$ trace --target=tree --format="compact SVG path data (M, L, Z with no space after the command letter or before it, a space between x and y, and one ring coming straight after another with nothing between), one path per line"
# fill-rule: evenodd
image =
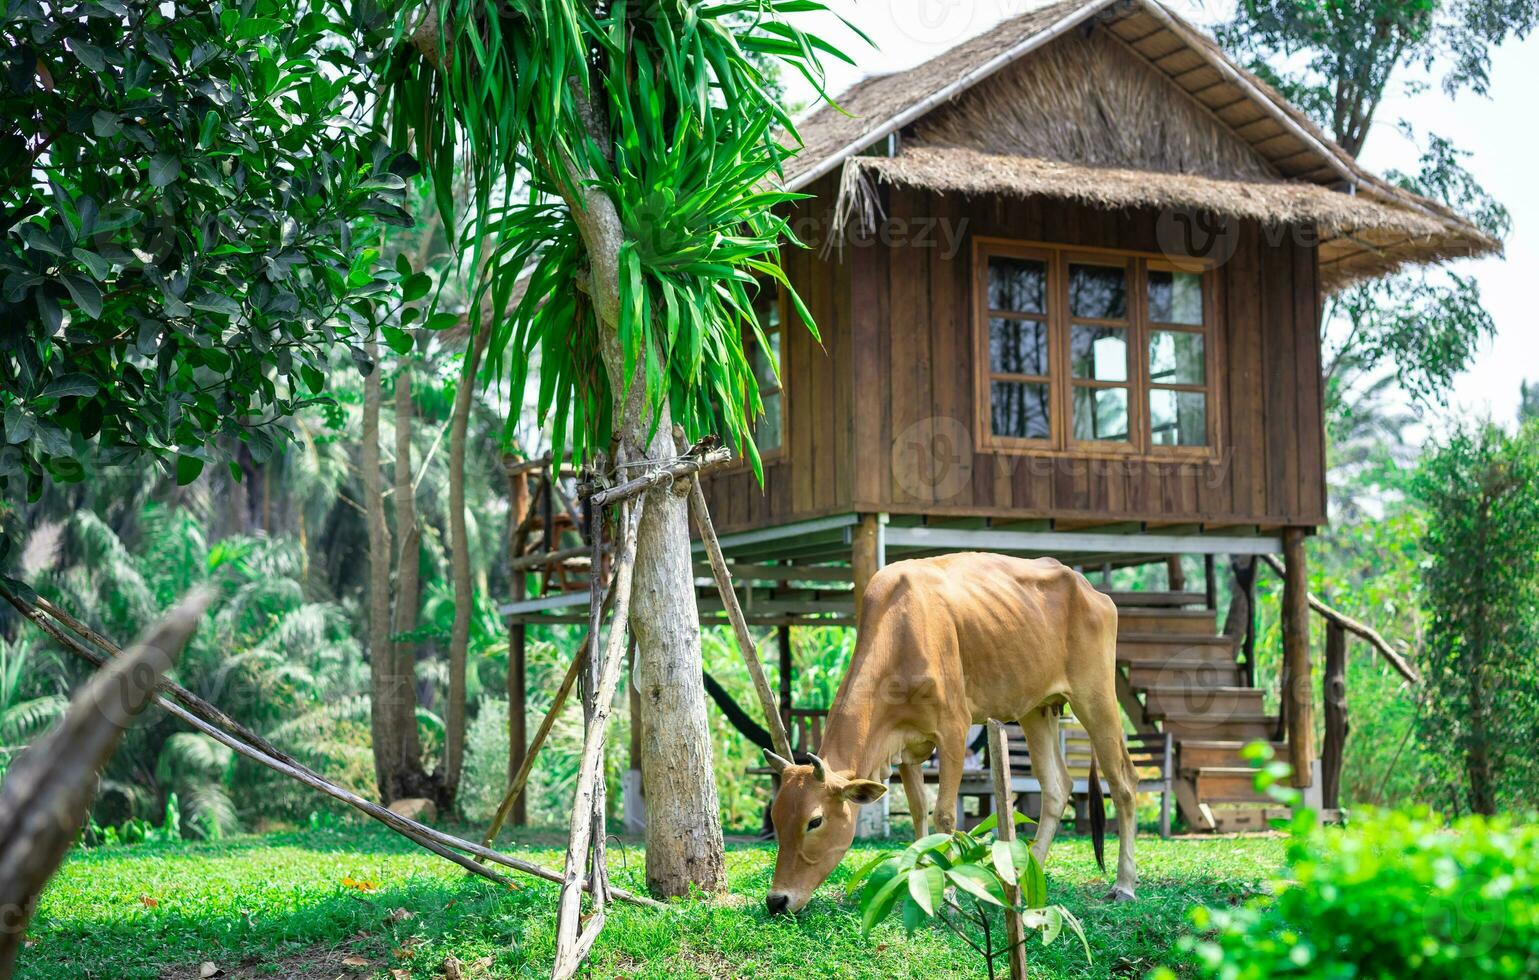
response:
M697 436L724 426L758 466L749 427L762 408L743 344L746 333L763 337L751 302L761 280L784 287L809 329L816 329L779 266L778 248L795 240L776 208L795 198L770 186L784 153L772 127L795 131L747 52L776 56L818 82L818 53L835 49L785 22L783 13L822 8L805 0L735 0L709 7L678 0L649 4L446 0L408 9L410 43L392 68L391 110L397 139L415 138L433 177L446 227L453 227L449 189L460 152L471 181L471 212L464 238L476 252L472 267L484 269L472 309L490 296L489 361L513 350L509 402L522 405L531 351L540 350L539 414L553 424L555 448L633 465L674 455L673 423ZM716 891L724 882L722 843L706 719L685 498L664 490L648 497L639 533L632 626L639 644L638 675L644 709L643 769L648 796L647 882L660 895L681 895L693 885ZM528 274L528 289L509 313L515 279ZM480 241L497 242L483 257Z
M1216 31L1221 42L1307 113L1353 156L1361 155L1390 83L1411 68L1447 65L1441 84L1449 95L1467 89L1482 96L1489 92L1489 52L1507 39L1527 37L1539 20L1539 0L1240 0L1234 18ZM1418 399L1439 399L1459 372L1468 367L1479 344L1494 334L1494 323L1481 305L1477 282L1451 273L1408 272L1351 287L1334 298L1326 320L1341 317L1345 337L1327 353L1327 378L1348 364L1365 375L1388 366L1407 393ZM1459 211L1492 237L1503 238L1511 225L1506 209L1488 195L1461 164L1466 154L1435 134L1428 134L1417 174L1389 172L1388 179ZM1416 136L1404 122L1400 125L1410 138Z
M1520 386L1520 402L1518 410L1518 418L1520 423L1539 419L1539 382L1522 382Z
M359 119L369 96L366 80L354 72L365 14L356 16L321 0L249 0L237 5L8 1L0 32L0 256L0 316L8 326L0 340L0 488L39 495L44 479L80 480L88 450L107 466L148 454L185 484L234 446L244 445L261 465L286 438L279 422L325 390L329 353L342 342L364 363L361 342L397 276L374 271L369 229L413 220L400 204L415 163L338 120Z
M1539 788L1539 769L1529 748L1539 720L1539 592L1539 424L1530 423L1514 437L1490 423L1457 430L1422 461L1414 486L1428 512L1423 579L1429 626L1422 660L1429 694L1419 725L1426 752L1464 774L1464 791L1455 797L1477 813L1493 814L1499 804L1521 805Z

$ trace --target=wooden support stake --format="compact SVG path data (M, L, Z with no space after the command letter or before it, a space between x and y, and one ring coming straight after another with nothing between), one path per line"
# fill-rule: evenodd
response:
M602 799L603 757L607 721L624 657L638 529L645 498L639 498L622 506L614 575L614 611L599 663L592 721L586 733L572 809L572 819L563 884L558 905L556 953L552 973L553 980L564 980L574 975L603 926L604 875L596 868L590 878L594 885L595 912L584 929L580 920L584 867L592 855L593 834L603 835L604 827L594 825L594 800ZM596 528L602 524L601 517L594 522Z
M708 511L703 492L697 479L691 489L690 496L691 509L712 568L713 575L725 609L734 629L740 653L752 679L776 753L787 760L793 759L791 744L774 694L769 685L736 593Z
M1322 756L1321 806L1326 810L1340 809L1340 777L1344 756L1344 746L1349 730L1346 690L1346 663L1347 637L1345 627L1331 622L1327 628L1324 676L1324 738Z
M1001 722L991 719L988 723L988 744L994 790L997 840L1011 842L1016 838L1016 827L1014 819L1015 801L1010 779L1011 769L1005 727ZM1009 946L1009 968L1011 980L1026 980L1027 964L1024 930L1018 908L1021 897L1018 885L1005 882L1005 895L1007 906L1005 911L1006 939Z
M508 777L510 787L528 756L527 705L527 625L516 620L509 624L509 650L506 683L509 740ZM509 553L515 559L522 554L527 532L521 528L521 517L530 509L529 476L527 469L509 473L509 520L520 522L510 530ZM525 600L527 591L527 575L514 570L511 575L511 599L515 602ZM527 811L524 798L517 796L507 816L516 827L527 823Z
M857 630L860 623L865 591L871 579L879 569L878 552L879 517L875 514L862 514L853 534L851 562L854 578L854 605Z
M1282 691L1290 762L1294 770L1292 782L1296 788L1308 788L1312 783L1312 764L1315 757L1313 720L1312 673L1310 660L1307 573L1303 530L1298 528L1286 528L1283 533L1285 560L1284 591L1282 605L1282 625L1285 687Z
M522 793L532 772L533 765L555 722L560 715L579 675L587 665L590 642L586 638L568 668L547 712L520 762L520 767L511 780L507 791L483 839L483 846L491 847L518 801L522 800Z

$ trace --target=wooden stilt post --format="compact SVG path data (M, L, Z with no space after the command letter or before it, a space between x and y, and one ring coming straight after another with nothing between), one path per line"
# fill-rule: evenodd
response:
M862 514L853 535L851 560L854 580L854 603L857 628L860 624L866 587L880 566L878 561L879 541L879 514Z
M779 708L783 726L789 729L791 723L793 652L791 626L779 626L777 632L779 681L778 679Z
M527 675L526 652L527 626L520 620L516 620L509 626L509 647L506 689L508 704L508 728L509 742L508 777L510 786L525 760L527 745ZM518 472L509 475L510 558L515 561L521 556L527 532L520 532L520 524L529 507L528 472ZM516 570L511 573L511 598L515 603L526 598L527 572ZM526 801L520 796L515 799L509 818L514 826L523 826L527 820Z
M1324 676L1324 738L1322 756L1321 805L1324 810L1337 810L1340 806L1340 776L1344 755L1344 746L1349 730L1346 694L1346 631L1340 624L1330 623L1327 628Z
M997 818L996 835L998 840L1006 842L1013 841L1016 835L1014 816L1015 802L1010 780L1011 770L1008 745L1004 724L992 719L988 723L988 744ZM1006 940L1009 946L1009 968L1011 980L1025 980L1027 973L1027 961L1024 940L1024 930L1019 913L1015 909L1020 901L1020 890L1015 884L1005 883L1005 896L1008 907L1005 912Z
M1312 678L1309 647L1308 586L1303 529L1287 528L1283 533L1285 575L1281 616L1284 653L1284 674L1286 686L1282 693L1290 761L1294 770L1293 785L1298 788L1308 788L1312 782L1312 765L1315 755L1313 721Z

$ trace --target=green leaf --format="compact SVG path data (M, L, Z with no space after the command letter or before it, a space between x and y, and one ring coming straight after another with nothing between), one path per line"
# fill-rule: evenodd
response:
M41 392L41 397L90 397L100 389L97 381L83 373L70 373L53 379Z
M947 878L955 885L980 900L1002 906L1006 904L1003 888L998 878L987 870L973 865L959 865L945 872Z
M929 915L910 895L904 899L902 911L902 922L906 933L911 935L924 925Z
M75 273L66 273L61 276L61 281L70 294L75 303L86 316L92 319L98 319L102 312L103 297L97 285L85 277Z
M205 112L200 130L199 141L199 147L206 149L212 146L220 120L218 114L211 109Z
M8 444L15 445L25 442L34 434L35 427L32 419L18 403L14 402L7 406L4 417L6 432L6 440Z
M210 292L205 293L194 299L187 301L187 305L195 309L226 315L238 315L241 309L239 303L234 299L228 296Z
M109 277L111 270L111 266L107 259L100 255L82 248L77 247L72 250L73 256L84 264L95 280L101 282Z
M399 355L405 355L411 353L413 342L411 335L404 331L391 326L385 325L381 329L388 346Z
M945 876L941 869L932 865L927 865L917 869L907 877L910 896L924 911L927 915L934 915L935 911L944 901Z
M325 386L325 376L321 371L309 364L301 364L300 369L301 378L313 394L321 395Z
M460 320L460 314L446 312L436 313L428 318L424 325L425 330L438 331L454 327Z
M408 277L403 283L403 301L410 302L420 299L428 293L431 288L432 282L431 277L425 273L420 272Z
M149 164L148 175L151 184L156 188L163 188L171 184L181 175L181 161L175 154L163 152L153 156Z
M271 18L253 17L242 17L236 27L232 35L234 40L249 40L264 37L275 33L282 29L284 25L283 21Z
M183 455L178 455L176 462L176 482L178 486L185 486L191 484L202 472L204 465L204 461L198 457Z
M868 935L873 927L889 915L895 903L901 894L900 889L906 885L909 874L904 872L895 872L891 877L877 887L876 891L863 899L862 932ZM878 877L874 875L868 885L868 893L878 882Z
M1024 865L1025 872L1021 882L1023 900L1028 908L1041 908L1046 906L1048 894L1045 872L1042 865L1028 847L1021 841L1015 841L1013 845L1021 845L1020 851L1015 854L1016 860Z
M879 866L888 861L896 863L896 857L889 854L878 854L862 865L856 870L846 884L846 896L852 896L857 892L864 881Z
M992 845L992 853L994 866L1000 877L1006 883L1013 884L1017 882L1018 874L1011 850L1011 842L995 840Z

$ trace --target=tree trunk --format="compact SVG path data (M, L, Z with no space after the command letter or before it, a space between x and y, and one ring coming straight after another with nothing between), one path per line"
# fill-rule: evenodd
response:
M411 447L413 420L410 366L403 363L395 382L395 448L394 489L395 529L399 544L396 550L396 576L392 633L399 636L416 630L420 596L420 531L416 513ZM392 642L389 689L399 692L401 703L392 707L392 725L397 734L399 754L391 784L400 797L437 797L431 778L423 767L421 746L416 721L416 644L411 641Z
M371 340L364 347L374 366L365 377L361 445L359 462L369 546L368 611L368 645L371 679L371 732L378 792L386 804L396 798L396 778L402 763L402 736L398 722L400 691L395 687L392 667L390 567L391 563L391 535L387 523L383 495L379 443L381 392L378 344Z
M468 423L480 359L486 347L490 332L486 325L478 325L467 348L459 385L456 391L451 422L449 468L449 515L455 607L449 652L449 694L446 718L445 750L440 778L443 806L452 807L462 772L466 729L466 673L470 622L474 599L465 514L465 466Z

